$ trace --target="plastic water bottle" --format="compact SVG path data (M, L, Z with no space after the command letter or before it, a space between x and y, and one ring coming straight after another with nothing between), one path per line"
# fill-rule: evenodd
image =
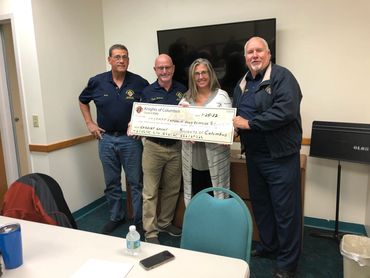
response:
M126 237L126 241L127 253L133 256L137 256L139 254L140 250L140 234L136 231L136 227L135 225L131 225L130 227L129 225L129 231Z

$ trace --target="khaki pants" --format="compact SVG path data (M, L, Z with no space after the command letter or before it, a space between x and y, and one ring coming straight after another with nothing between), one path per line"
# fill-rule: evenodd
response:
M142 220L146 238L154 237L158 236L158 227L164 228L171 224L173 219L179 194L181 183L181 141L171 146L163 146L150 141L146 140L144 146L142 161L143 175L143 180L144 184L143 189L143 215ZM159 189L161 189L160 198L161 209L159 214L157 217L157 206Z

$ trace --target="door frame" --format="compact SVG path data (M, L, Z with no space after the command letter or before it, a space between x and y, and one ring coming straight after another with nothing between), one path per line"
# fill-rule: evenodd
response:
M10 106L9 90L7 81L7 77L5 65L4 48L3 50L4 40L2 32L0 30L0 112L0 134L2 139L2 143L5 165L6 174L7 180L8 185L20 177L18 162L15 136L13 128L13 120ZM15 54L16 52L15 42L14 35L14 22L11 16L5 17L0 16L0 25L10 22L13 36L13 43ZM18 69L17 58L15 62ZM19 77L19 73L17 69L17 76ZM19 84L19 78L18 81Z

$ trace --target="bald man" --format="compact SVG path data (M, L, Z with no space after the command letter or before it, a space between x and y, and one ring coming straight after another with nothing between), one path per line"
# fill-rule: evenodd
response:
M142 163L144 177L143 198L143 227L145 231L145 238L146 242L160 244L158 237L159 232L165 232L173 236L181 236L181 230L172 224L181 184L181 143L177 140L151 137L147 137L144 144ZM157 76L157 80L149 86L144 89L142 96L142 102L151 103L173 105L177 105L182 98L187 87L172 79L175 69L171 57L165 54L160 54L155 61L154 70ZM157 216L157 205L159 194L159 188L161 188L160 198L161 210Z
M245 45L245 59L248 70L247 74L240 80L234 91L233 106L237 108L237 115L234 119L234 125L240 136L242 145L245 149L248 173L248 181L253 210L260 236L260 242L252 252L252 256L276 256L276 270L273 278L291 278L295 276L301 249L301 229L302 225L300 183L300 153L302 134L300 107L302 96L298 82L289 70L270 62L271 55L267 42L259 37L252 37Z

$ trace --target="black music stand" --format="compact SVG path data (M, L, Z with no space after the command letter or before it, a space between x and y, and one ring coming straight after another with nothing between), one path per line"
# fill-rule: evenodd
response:
M334 240L339 243L341 239L341 235L339 233L339 210L340 196L341 174L341 161L346 161L370 164L370 124L352 123L334 122L314 121L312 125L312 131L310 147L310 156L335 160L338 160L337 175L336 208L335 223L335 228L332 234L314 233L310 234L313 236L329 238Z

